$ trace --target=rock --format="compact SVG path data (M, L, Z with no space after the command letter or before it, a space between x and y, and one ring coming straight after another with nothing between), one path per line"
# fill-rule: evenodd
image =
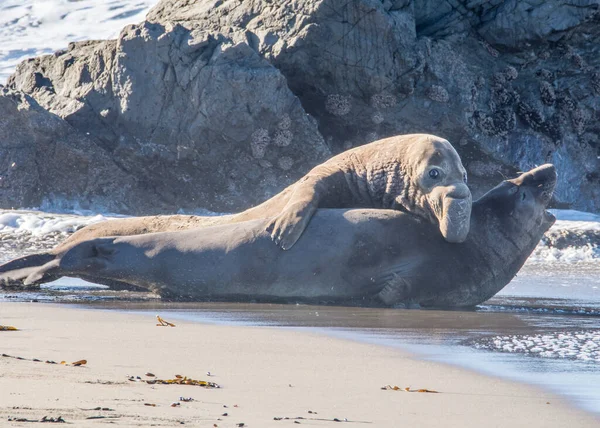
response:
M306 114L299 101L288 88L285 77L245 43L237 43L223 36L191 31L179 25L164 25L146 22L136 26L125 27L117 41L72 43L67 51L34 59L20 65L15 75L9 81L10 86L28 91L47 109L96 139L122 169L143 182L148 190L157 194L162 202L149 212L206 209L217 211L236 211L261 202L293 182L313 166L331 155L317 128L316 122ZM283 165L282 169L264 169L258 160Z
M72 127L63 120L40 107L37 102L27 95L0 87L0 199L2 206L10 208L39 207L91 209L95 211L140 213L151 209L160 200L151 192L142 193L143 189L137 179L119 168L107 153L92 140Z
M490 43L511 48L523 48L532 43L541 42L552 42L560 40L563 36L562 32L576 27L597 14L599 4L597 0L578 0L574 1L562 0L555 1L537 0L523 1L519 0L492 1L497 5L484 12L480 19L481 26L477 32Z
M391 135L415 132L434 133L452 141L466 165L475 197L504 176L547 162L556 163L559 173L555 205L600 212L600 98L600 63L595 35L600 21L598 0L534 0L522 3L516 0L451 0L444 2L428 0L291 0L286 2L221 0L163 0L148 14L146 23L125 28L117 41L75 43L66 51L22 63L8 84L31 95L43 106L83 132L89 132L122 168L132 173L174 208L205 208L230 211L254 204L288 184L328 155L328 146L333 153Z

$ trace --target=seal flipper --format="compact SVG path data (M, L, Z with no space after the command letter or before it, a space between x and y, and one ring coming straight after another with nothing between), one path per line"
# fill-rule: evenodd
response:
M48 262L56 257L55 255L48 253L35 253L37 254L32 254L15 259L0 265L0 273L4 273L29 267L41 266Z
M407 280L399 275L395 275L386 281L386 283L377 296L385 305L395 305L403 303L406 303L411 293L411 283Z
M377 296L384 304L389 306L406 303L410 303L410 299L414 294L413 285L416 280L415 272L418 272L418 268L422 259L421 257L407 258L389 268L382 271L378 271L378 274L371 279L371 284L378 290Z
M272 219L268 224L265 230L270 234L274 242L284 250L290 250L301 236L308 225L317 208L310 203L297 203L286 207L283 212Z
M23 283L25 286L29 286L45 282L51 282L46 279L50 278L54 279L57 278L56 274L56 270L58 269L60 261L59 259L55 259L32 271L24 280Z
M0 266L0 287L14 287L26 285L35 285L32 283L25 284L25 282L30 275L37 271L47 263L55 259L56 255L49 253L39 253L21 257L8 262ZM38 283L49 282L57 278L53 277L40 277Z
M310 175L310 173L299 181L296 185L291 196L282 211L269 221L265 229L270 234L273 241L284 250L288 250L293 247L305 230L320 204L321 199L327 194L329 187L335 187L335 181L331 183L332 176L328 176L322 177L318 175Z

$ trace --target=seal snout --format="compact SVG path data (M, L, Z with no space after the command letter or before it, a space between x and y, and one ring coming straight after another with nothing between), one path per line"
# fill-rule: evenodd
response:
M459 185L448 186L448 190L445 197L459 199L464 199L471 198L471 193L469 189L466 184L457 184Z
M546 185L554 185L557 179L557 174L556 169L553 164L544 164L528 172L528 174L531 174L532 178L536 183Z
M515 184L533 186L537 187L541 185L544 186L554 186L557 180L557 174L556 169L553 164L545 164L531 170L528 172L523 174L519 177L514 180Z
M545 164L530 171L532 175L530 184L534 189L539 200L545 205L549 203L553 195L554 188L557 181L557 175L556 168L551 164Z
M454 243L460 243L465 241L469 231L472 202L471 192L465 184L458 184L460 185L446 187L441 199L441 211L438 215L439 227L443 237L449 242Z
M519 177L508 181L519 186L525 186L531 189L535 196L540 199L542 203L547 204L551 199L557 180L557 174L555 166L551 164L544 164L520 175Z

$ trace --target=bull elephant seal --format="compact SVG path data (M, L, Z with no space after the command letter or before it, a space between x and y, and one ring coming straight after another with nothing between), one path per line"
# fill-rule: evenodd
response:
M433 225L415 216L393 210L352 209L319 209L305 235L292 250L283 252L273 246L264 226L269 220L256 220L189 231L94 239L80 243L42 268L51 270L54 276L79 276L100 283L119 281L152 290L166 297L204 300L211 299L245 301L258 299L348 303L376 305L414 305L440 307L461 307L479 304L494 295L512 279L555 220L546 210L556 182L555 167L548 164L501 183L473 204L469 235L463 244L451 244L444 240Z
M442 236L449 242L461 242L465 240L469 230L469 220L471 209L471 194L466 184L466 172L458 155L449 142L436 136L421 134L414 134L385 139L341 153L323 164L316 167L300 180L289 188L289 196L284 198L286 203L280 214L267 209L275 218L268 223L267 230L271 232L271 237L284 249L290 249L303 233L317 208L346 208L355 207L397 209L412 213L438 225ZM257 218L264 218L264 212Z
M472 200L470 192L466 184L466 172L456 151L447 140L428 134L412 134L387 138L346 151L315 167L304 177L264 203L238 214L212 217L177 215L118 219L91 225L79 230L63 243L49 252L21 258L0 267L0 273L10 273L0 285L20 286L33 270L67 251L79 242L101 236L118 236L182 230L261 219L272 218L265 226L273 239L284 249L290 249L303 233L317 208L382 208L402 210L416 215L438 226L443 237L449 242L462 242L468 234ZM39 278L39 282L47 282L54 278Z

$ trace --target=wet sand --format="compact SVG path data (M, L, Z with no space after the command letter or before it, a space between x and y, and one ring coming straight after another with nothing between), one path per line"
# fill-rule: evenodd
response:
M311 333L266 327L228 326L177 321L175 328L157 326L153 315L82 309L61 305L6 302L0 304L0 324L18 327L18 332L0 332L0 353L27 359L0 357L0 425L22 427L24 422L8 422L9 417L33 420L59 416L77 426L96 426L107 423L119 426L202 426L234 427L241 423L248 427L288 426L295 423L312 426L331 426L336 419L358 426L446 426L533 427L598 426L598 419L569 405L565 400L532 387L481 375L443 364L420 360L408 353L396 349L344 340ZM177 374L218 383L222 388L213 389L184 385L151 385L127 380L132 375L147 379L147 371L162 379L171 379ZM440 393L411 393L380 389L387 384L404 387L433 389ZM74 362L82 359L89 361L82 367L48 364L46 360ZM180 397L190 397L195 400L170 407ZM306 419L274 420L275 416ZM99 416L104 419L85 419Z

